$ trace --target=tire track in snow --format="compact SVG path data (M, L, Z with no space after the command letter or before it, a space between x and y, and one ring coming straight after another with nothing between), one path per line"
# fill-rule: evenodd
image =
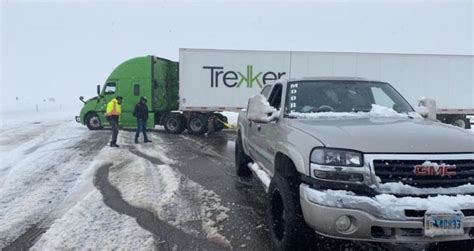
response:
M201 250L222 250L226 248L203 239L197 238L193 235L187 234L163 221L157 216L154 213L142 208L136 207L131 205L124 200L119 190L110 183L109 178L109 169L114 166L112 163L107 163L99 167L95 175L93 183L102 194L104 203L113 210L119 213L128 215L135 218L137 222L141 227L155 235L158 238L165 241L157 243L159 247L171 250L176 248L190 250L188 249ZM120 166L116 166L113 168L120 168ZM163 163L157 159L154 160ZM122 166L126 164L122 162Z

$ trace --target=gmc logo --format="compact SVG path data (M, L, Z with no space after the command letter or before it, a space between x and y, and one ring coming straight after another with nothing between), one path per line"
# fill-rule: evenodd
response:
M441 164L439 165L418 165L414 166L414 170L413 173L418 176L452 176L456 175L456 165Z

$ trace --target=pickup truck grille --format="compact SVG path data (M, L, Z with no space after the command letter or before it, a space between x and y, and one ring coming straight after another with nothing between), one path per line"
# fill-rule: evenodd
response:
M420 160L373 160L375 175L379 177L382 183L395 182L401 182L408 185L421 188L454 187L470 183L474 185L474 160L430 160L430 162L438 164L438 166L423 164L426 161ZM447 166L451 167L447 171L442 169ZM419 169L415 170L417 165Z

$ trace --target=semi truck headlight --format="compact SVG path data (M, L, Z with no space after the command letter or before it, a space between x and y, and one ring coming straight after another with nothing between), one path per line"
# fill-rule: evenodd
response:
M363 158L362 153L355 151L338 149L324 148L316 148L312 151L311 158L311 162L322 165L345 166L355 167L359 167L363 166Z

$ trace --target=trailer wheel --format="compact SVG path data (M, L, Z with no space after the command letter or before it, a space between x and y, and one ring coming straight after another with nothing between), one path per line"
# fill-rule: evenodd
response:
M466 119L462 116L457 116L453 118L452 118L451 123L452 125L462 128L466 128L467 130L466 124L467 126Z
M89 130L98 130L103 128L102 124L99 117L96 113L88 113L85 117L85 123Z
M208 121L208 117L204 115L200 114L195 114L191 116L188 121L187 128L189 133L195 135L201 135L207 132L208 128L207 125Z
M164 127L167 133L178 134L182 133L185 129L185 124L183 118L180 118L183 116L176 114L169 114L165 119L164 123Z

